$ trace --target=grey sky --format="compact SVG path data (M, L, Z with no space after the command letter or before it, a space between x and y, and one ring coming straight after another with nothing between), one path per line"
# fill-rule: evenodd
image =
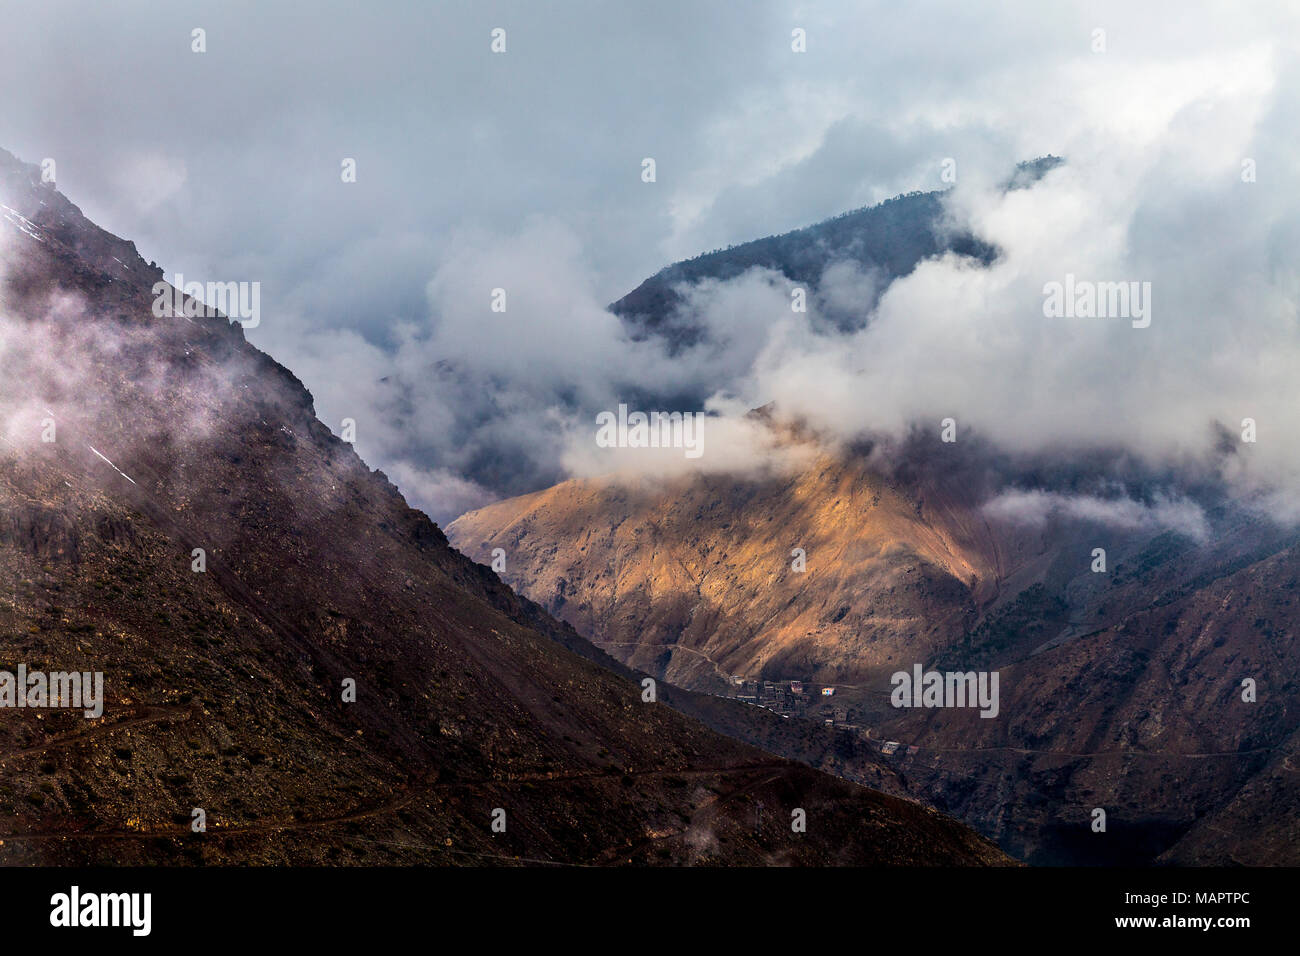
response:
M29 162L55 158L60 189L101 225L128 238L172 275L262 282L263 325L249 336L305 378L327 423L357 417L359 449L441 519L485 496L459 479L468 462L449 402L483 403L471 418L544 456L556 433L544 424L556 393L586 388L591 402L607 401L608 365L630 359L602 306L675 258L809 223L911 189L937 188L942 159L955 157L963 182L997 181L1017 161L1053 151L1095 171L1116 145L1131 153L1176 149L1179 111L1212 102L1262 118L1240 141L1275 145L1269 175L1293 171L1278 84L1292 85L1297 14L1285 4L1093 3L486 3L56 3L7 8L0 25L0 143ZM1177 209L1155 202L1174 162L1136 171L1154 178L1138 231L1178 230L1199 192L1171 190ZM480 303L500 284L520 303L509 329L485 333ZM477 396L466 398L463 378L440 391L426 383L442 359L475 366ZM701 375L708 370L672 368L641 355L646 374ZM763 398L775 373L766 366L744 380ZM342 158L358 160L358 182L340 182ZM507 30L507 53L488 50L494 27ZM807 30L807 53L791 52L791 29ZM640 162L656 159L658 182L640 182ZM190 52L194 27L206 29L207 53ZM1106 52L1092 49L1097 28L1106 30Z

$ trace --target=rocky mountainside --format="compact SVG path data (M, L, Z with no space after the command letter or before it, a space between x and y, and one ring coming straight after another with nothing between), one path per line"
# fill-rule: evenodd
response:
M104 712L91 720L68 708L0 708L0 862L9 864L166 863L608 863L994 864L1007 858L969 829L915 803L850 784L721 735L669 705L696 699L670 688L654 703L644 702L639 681L449 546L441 531L316 419L307 389L222 317L154 315L152 286L162 277L126 242L96 228L28 166L0 153L0 371L0 501L0 670L102 672ZM791 813L806 810L807 833L791 832Z
M795 475L750 479L730 475L678 478L666 484L575 480L466 514L448 527L455 543L477 558L501 547L508 557L506 579L626 662L684 686L721 692L738 676L832 682L852 682L921 654L926 660L959 641L1000 586L1000 541L969 501L933 494L922 504L861 465L847 468L826 455Z
M826 458L785 479L699 476L656 487L609 481L574 481L466 514L447 529L452 542L476 558L500 547L507 554L506 580L621 660L684 686L734 696L736 679L803 682L813 705L798 723L810 734L832 719L845 739L821 764L849 777L875 769L884 740L902 744L891 764L904 791L966 820L1016 854L1043 863L1293 863L1300 861L1299 646L1300 551L1293 535L1258 519L1224 514L1209 543L1197 543L1171 531L1129 531L1069 520L1033 532L990 519L962 488L908 487L855 461ZM945 671L998 671L1001 705L995 720L959 708L903 709L891 706L891 676L916 664ZM1105 575L1092 572L1091 547L1105 540L1111 562ZM1092 833L1089 813L1099 807L1109 814L1107 834ZM806 551L806 572L794 571L793 548ZM790 729L784 752L797 753L799 730ZM1254 703L1241 699L1246 678L1258 688Z

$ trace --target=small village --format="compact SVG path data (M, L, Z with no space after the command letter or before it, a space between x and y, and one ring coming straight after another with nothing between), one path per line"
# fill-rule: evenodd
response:
M835 697L836 687L829 685L815 685L798 680L780 681L766 681L749 680L742 677L731 677L729 698L766 709L785 717L811 719L809 711L819 703L829 703ZM917 746L904 746L898 741L879 741L872 739L870 729L850 720L850 706L834 702L831 708L831 716L822 718L825 725L854 733L875 745L879 744L880 753L889 757L902 751L908 757L919 751Z

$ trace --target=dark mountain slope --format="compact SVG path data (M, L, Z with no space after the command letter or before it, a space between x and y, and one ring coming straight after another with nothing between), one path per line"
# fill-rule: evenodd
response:
M997 249L948 223L943 207L944 191L907 193L871 207L857 209L807 227L710 252L667 266L609 307L639 336L663 335L676 347L694 342L700 333L689 316L676 314L684 301L678 289L704 280L726 281L754 268L765 268L805 285L815 297L827 268L838 263L851 263L862 271L879 275L881 287L910 272L922 261L949 251L987 263L997 256ZM1047 156L1020 164L1006 184L1007 189L1026 188L1062 162L1059 157ZM863 316L871 303L860 303Z

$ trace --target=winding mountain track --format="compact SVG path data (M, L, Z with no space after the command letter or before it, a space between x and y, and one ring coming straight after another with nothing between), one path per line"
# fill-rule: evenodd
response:
M433 782L427 779L403 785L393 797L378 804L346 813L317 819L231 826L212 825L205 835L211 837L258 835L319 829L358 822L405 809L420 797L434 791L459 790L489 790L530 784L569 783L584 780L610 780L622 776L603 769L569 773L545 773L525 774L507 778L487 778L470 781ZM79 831L53 830L0 834L0 842L61 839L79 840L180 838L194 835L187 824L168 827L118 829ZM773 760L725 767L697 768L662 768L627 772L633 778L726 776L734 774L752 775L763 770L778 769L766 782L777 779L792 766L788 761ZM742 790L738 789L722 796L738 795ZM126 722L121 722L114 727L124 726Z
M0 766L11 760L57 749L64 749L133 727L138 727L177 718L190 719L200 709L195 705L146 705L135 709L135 716L97 725L85 731L54 738L39 745L24 748L0 755Z

